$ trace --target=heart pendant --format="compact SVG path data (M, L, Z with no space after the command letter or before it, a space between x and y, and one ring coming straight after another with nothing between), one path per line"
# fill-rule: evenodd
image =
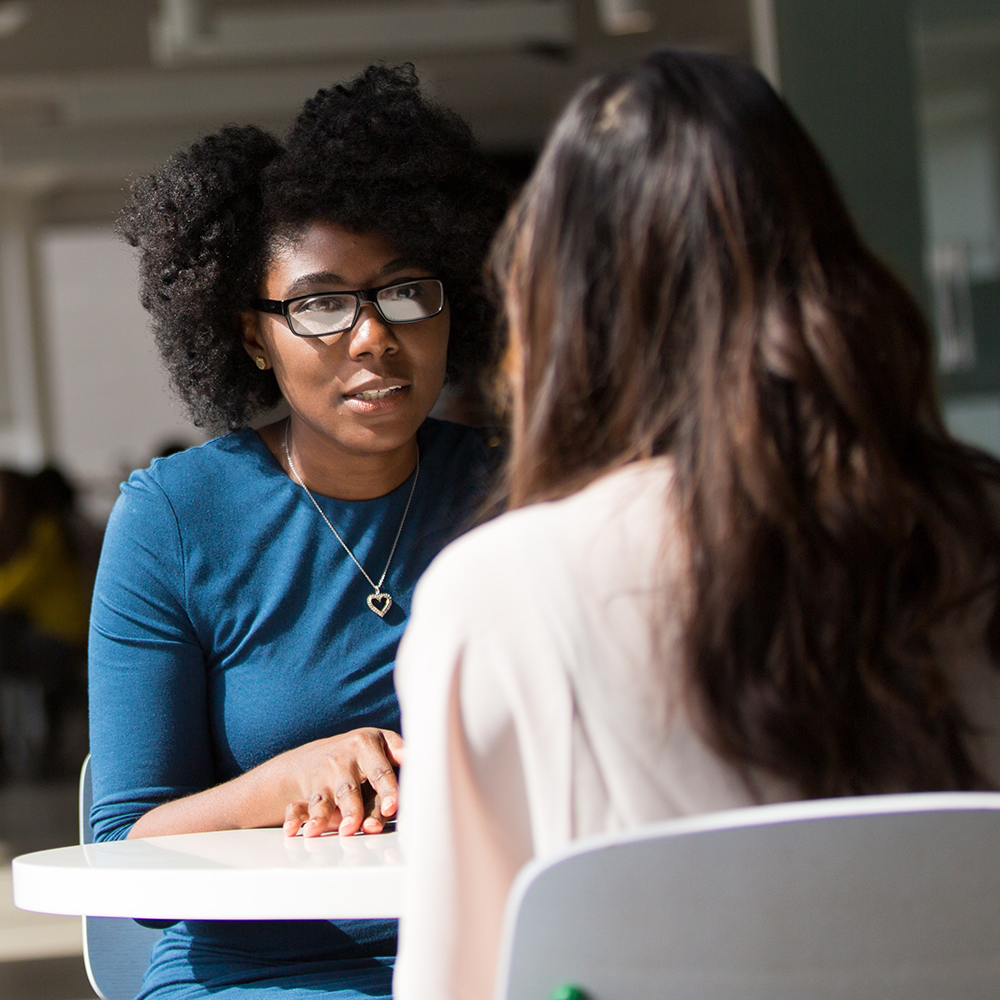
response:
M393 602L391 597L387 592L369 594L366 601L369 609L383 619L391 607Z

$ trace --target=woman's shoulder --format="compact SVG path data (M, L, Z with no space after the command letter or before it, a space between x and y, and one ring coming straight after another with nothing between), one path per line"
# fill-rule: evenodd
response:
M460 603L479 606L491 603L510 607L512 602L547 603L555 597L594 589L590 585L613 588L625 577L634 580L659 565L664 532L669 530L669 494L672 477L672 467L662 459L630 465L606 474L569 496L509 511L475 528L450 544L437 556L421 580L420 589Z
M149 467L134 471L120 487L120 494L112 515L112 522L137 519L144 522L162 516L172 520L176 518L188 522L212 518L220 512L230 516L245 503L253 504L270 477L281 473L271 455L254 430L244 429L212 439L202 444L152 461Z
M256 432L247 427L215 438L165 457L155 458L147 468L134 471L122 486L123 494L132 489L160 491L172 499L192 495L204 500L207 496L225 488L231 480L239 480L243 490L253 488L257 479L263 474L278 469L272 457Z
M634 463L601 476L581 489L561 498L536 503L504 513L471 531L450 545L437 559L479 561L486 550L496 549L521 555L523 550L535 550L540 543L545 549L567 545L574 550L588 537L595 537L612 526L625 526L639 521L647 526L661 518L661 511L665 509L672 479L672 468L665 460Z

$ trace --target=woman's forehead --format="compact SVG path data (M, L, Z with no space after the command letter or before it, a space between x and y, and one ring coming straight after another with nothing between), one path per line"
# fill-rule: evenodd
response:
M317 221L305 225L275 242L263 278L271 297L290 297L300 291L307 293L312 286L328 285L349 288L373 287L392 281L395 276L414 269L426 270L397 249L387 237L375 231L353 231L335 223Z

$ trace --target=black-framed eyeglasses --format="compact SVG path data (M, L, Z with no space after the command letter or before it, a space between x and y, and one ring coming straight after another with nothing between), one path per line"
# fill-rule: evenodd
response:
M291 333L303 337L319 337L345 332L353 327L364 303L372 303L384 321L393 325L414 323L431 318L441 313L445 304L445 294L442 282L435 278L421 278L395 282L378 288L310 294L285 300L255 299L252 304L257 310L284 316Z

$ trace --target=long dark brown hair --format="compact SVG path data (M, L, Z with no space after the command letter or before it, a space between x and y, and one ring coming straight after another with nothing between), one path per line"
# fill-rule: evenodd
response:
M897 278L863 246L821 157L785 105L758 73L728 58L669 51L585 86L563 115L494 248L493 272L505 299L514 426L506 483L510 507L568 494L611 469L644 457L670 455L677 469L673 497L690 555L691 612L686 622L686 673L705 736L749 780L760 769L791 781L808 797L883 791L986 787L964 744L969 727L934 651L935 630L982 599L991 607L986 645L1000 663L1000 623L994 598L1000 541L997 518L1000 463L951 439L942 423L935 393L931 338L919 308Z

